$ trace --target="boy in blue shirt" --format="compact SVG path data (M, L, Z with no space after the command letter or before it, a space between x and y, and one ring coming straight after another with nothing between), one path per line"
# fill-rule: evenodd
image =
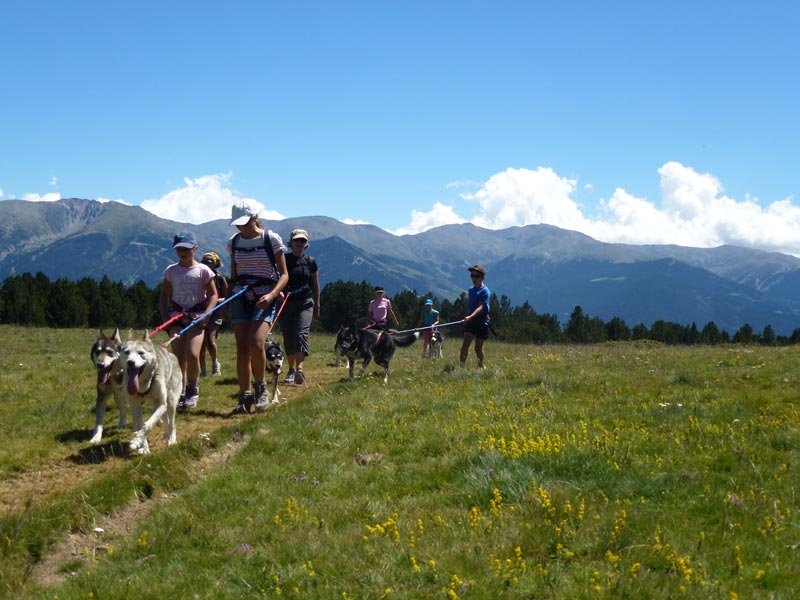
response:
M468 291L468 307L469 313L464 320L464 337L460 353L460 363L461 367L465 366L471 344L475 340L475 352L478 363L477 367L481 370L485 369L483 345L488 337L490 317L489 312L489 303L491 296L491 292L484 282L486 271L482 265L476 264L468 269L471 277L473 286Z

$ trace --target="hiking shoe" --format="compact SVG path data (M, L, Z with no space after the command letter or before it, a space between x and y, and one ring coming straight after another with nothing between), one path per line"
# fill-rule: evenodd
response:
M267 385L265 381L254 382L254 394L256 403L255 406L256 411L263 412L268 408L270 403L267 389Z
M177 407L178 410L184 410L185 408L185 392L182 392L179 398L178 404Z
M182 409L191 409L196 407L199 399L199 391L197 387L188 387L187 385L184 404Z
M200 375L202 377L206 377L207 375L207 371L205 368L201 368Z
M218 361L213 361L212 366L212 376L221 376L221 369L220 362Z
M303 385L305 382L305 375L303 370L298 368L295 372L294 377L294 383L297 385Z
M245 392L240 392L238 405L233 409L232 414L249 414L251 411L254 403L254 399L252 393L248 391L243 391Z
M291 384L295 383L295 370L293 369L289 369L289 370L285 379L284 378L284 383Z

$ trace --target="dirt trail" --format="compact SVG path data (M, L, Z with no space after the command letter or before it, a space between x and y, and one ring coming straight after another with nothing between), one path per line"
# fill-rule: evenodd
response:
M30 505L42 505L58 495L124 466L130 460L125 449L131 433L129 429L120 435L110 434L109 440L97 445L89 445L87 428L87 444L77 453L67 455L45 468L23 473L12 479L0 483L0 510L5 514L21 513ZM34 569L33 577L38 584L46 586L59 585L73 573L63 571L66 564L84 565L105 553L111 546L119 546L157 504L172 500L178 494L161 494L129 503L109 515L99 515L94 530L69 532L59 543L52 547ZM179 418L177 427L178 441L196 438L205 433L212 433L221 428L229 427L246 416L234 416L212 410L194 412L189 420ZM233 437L224 445L198 458L197 479L204 478L218 466L231 459L247 438ZM303 387L281 385L281 409L294 400L342 377L345 371L331 370ZM156 453L163 449L163 429L158 425L151 435L151 452Z
M144 498L131 502L108 515L103 515L97 519L94 529L90 531L74 531L69 533L56 545L50 549L41 562L36 565L33 572L33 579L40 585L48 587L60 585L69 577L75 574L75 570L64 569L65 565L79 565L83 568L94 559L99 559L113 547L122 543L136 528L139 522L143 519L159 504L172 500L178 494L161 494L148 498ZM204 479L215 467L228 461L242 445L246 438L242 437L228 442L223 446L198 459L199 468L194 471L198 481ZM198 433L203 428L197 426Z

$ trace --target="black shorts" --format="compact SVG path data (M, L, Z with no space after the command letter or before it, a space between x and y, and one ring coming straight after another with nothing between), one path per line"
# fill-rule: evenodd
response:
M488 339L489 335L489 329L488 324L485 324L481 321L474 321L470 320L472 321L468 321L464 328L464 333L470 333L476 338L482 340Z

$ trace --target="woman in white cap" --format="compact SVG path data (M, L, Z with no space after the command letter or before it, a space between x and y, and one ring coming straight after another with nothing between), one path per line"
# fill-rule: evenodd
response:
M318 273L318 267L314 258L303 253L308 247L308 232L303 229L296 229L291 232L289 244L292 253L285 255L289 279L286 290L290 295L279 318L283 334L284 350L288 358L289 370L284 382L302 385L306 380L303 368L304 360L309 354L308 334L313 319L318 319L320 312L320 291Z
M247 286L247 291L232 300L232 323L236 340L237 356L237 375L239 386L239 401L234 413L249 413L254 404L257 410L266 410L270 404L265 379L266 362L265 343L276 309L276 301L289 280L284 254L285 248L279 235L263 228L256 212L245 204L232 207L232 225L237 227L238 231L229 241L228 246L231 256L231 295ZM249 390L252 376L254 393Z

